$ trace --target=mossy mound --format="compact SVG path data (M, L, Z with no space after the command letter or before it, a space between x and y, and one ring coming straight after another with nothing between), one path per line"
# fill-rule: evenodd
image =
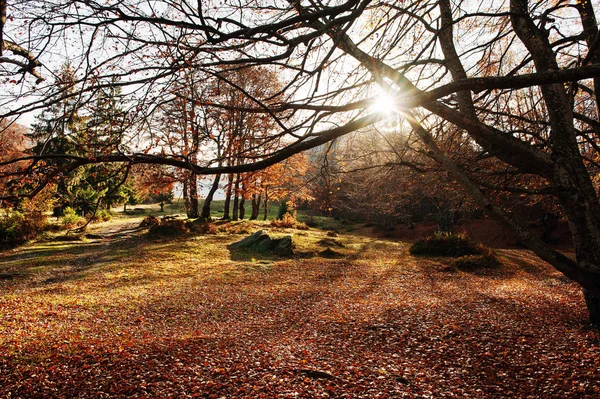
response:
M320 252L319 251L319 256L325 258L335 259L336 258L341 258L344 256L343 254L332 249L328 247L324 250Z
M457 235L439 235L437 234L420 240L414 243L409 250L410 253L414 255L427 256L442 256L457 257L471 255L481 255L487 252L487 248L480 244L476 244L470 241L463 236Z
M472 272L480 270L484 270L495 269L499 268L501 264L493 253L493 252L481 255L469 255L461 257L453 261L450 265L453 268L467 272Z
M234 243L229 246L230 249L243 249L264 254L271 253L280 256L289 256L293 255L293 245L291 236L285 236L281 238L272 238L262 230L260 230L240 241Z
M175 219L167 219L160 221L160 224L154 225L149 228L148 234L156 236L176 236L184 234L189 233L190 230L187 224L183 220Z
M327 247L338 247L342 248L346 246L341 242L337 240L330 238L325 238L318 241L317 244Z
M146 216L142 221L139 226L141 228L151 228L149 227L160 225L161 223L159 218L155 216Z

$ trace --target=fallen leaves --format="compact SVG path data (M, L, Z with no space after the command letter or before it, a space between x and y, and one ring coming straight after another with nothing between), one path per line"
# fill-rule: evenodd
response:
M504 268L481 275L445 272L437 261L416 259L406 252L407 245L357 236L347 237L344 259L312 257L270 262L269 268L256 268L253 263L229 259L224 236L203 236L198 238L158 243L134 236L120 243L87 248L85 256L99 255L96 262L57 283L46 283L46 270L44 279L3 281L0 297L0 397L157 398L449 398L528 397L532 398L597 397L600 391L600 334L585 327L586 312L578 287L561 279L548 265L530 259L524 251L501 251ZM46 255L60 260L55 269L63 273L76 258L70 247L60 247ZM305 238L308 243L323 239L326 234L312 230ZM9 267L19 268L15 260Z

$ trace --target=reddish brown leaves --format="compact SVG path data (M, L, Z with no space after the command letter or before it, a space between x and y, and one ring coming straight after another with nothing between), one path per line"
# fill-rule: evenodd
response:
M595 397L600 394L600 336L585 326L586 313L579 289L521 250L499 251L504 267L481 274L443 272L437 261L410 257L404 244L344 236L346 249L355 253L342 259L304 258L269 263L232 261L223 247L240 237L216 235L169 243L133 238L131 243L90 245L79 258L72 258L77 249L58 249L46 253L45 264L54 262L69 268L85 255L95 259L87 270L68 281L49 282L36 275L30 280L3 281L0 309L0 397L227 398L452 398L530 397L534 398ZM8 253L0 266L15 265ZM316 242L326 234L310 230Z

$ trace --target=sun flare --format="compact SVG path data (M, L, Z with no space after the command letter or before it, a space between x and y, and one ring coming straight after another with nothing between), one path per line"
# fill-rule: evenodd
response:
M374 112L387 114L391 114L395 111L396 107L396 103L393 97L386 93L380 93L377 97L371 108Z

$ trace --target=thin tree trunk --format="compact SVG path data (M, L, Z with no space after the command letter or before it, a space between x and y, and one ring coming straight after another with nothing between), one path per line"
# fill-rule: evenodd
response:
M239 219L243 220L245 216L245 206L244 208L245 202L245 198L242 196L241 196L239 204Z
M232 219L234 220L238 220L239 212L239 192L240 176L238 173L235 178L235 181L233 193L234 197L233 206L233 212Z
M7 1L5 0L0 0L0 56L3 56L3 38L4 26L6 22L7 10Z
M232 219L233 221L238 220L239 201L239 198L236 194L235 196L234 194L233 199Z
M252 199L251 203L252 209L250 220L255 220L258 218L260 210L261 198L261 194L256 194L256 193L252 195Z
M228 176L228 181L227 185L225 198L223 215L223 219L229 220L230 218L230 206L232 191L232 181L233 177L231 173Z
M211 204L213 200L215 192L217 191L219 185L221 174L217 174L214 179L213 183L207 195L203 205L200 217L207 220L210 218Z
M189 211L191 207L190 201L189 190L189 182L187 178L184 178L183 185L183 190L184 208L187 216L188 213L189 215Z
M263 220L268 220L268 214L269 208L268 203L269 197L268 192L268 188L265 188L264 208L264 215Z
M189 201L190 207L187 213L188 218L199 218L199 206L198 197L197 180L197 176L195 173L191 173L189 179Z
M241 191L240 195L239 210L239 219L243 220L245 216L245 207L246 197L245 199L246 193L246 184L245 184L243 179L240 178Z

